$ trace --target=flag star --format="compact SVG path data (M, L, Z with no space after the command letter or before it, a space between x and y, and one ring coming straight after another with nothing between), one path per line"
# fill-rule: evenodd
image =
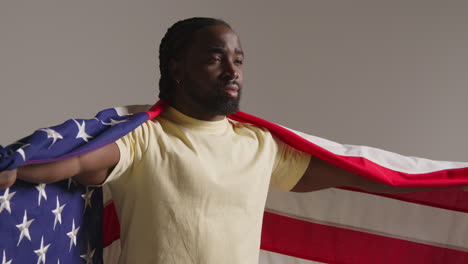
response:
M89 190L90 189L86 188L86 193L82 194L81 196L85 201L85 207L84 209L85 211L88 206L91 208L92 207L91 200L94 190L93 189Z
M49 145L49 149L55 144L58 139L63 139L63 136L61 134L50 128L46 128L44 129L40 129L40 131L43 131L47 133L47 138L52 138L53 140L50 146Z
M79 256L84 259L86 262L86 264L92 264L93 262L93 258L95 251L95 249L93 249L91 250L89 242L88 243L87 250L86 254L82 255Z
M78 227L75 229L74 219L73 218L72 229L71 231L67 233L67 235L70 239L70 247L69 251L71 251L72 244L76 246L77 233L78 233L80 227Z
M25 160L26 162L26 154L24 150L24 148L30 145L31 144L26 144L22 146L15 151L18 152L22 157L24 162ZM12 154L11 152L10 154Z
M11 211L10 202L11 198L15 195L16 192L9 193L9 188L7 188L2 196L0 196L0 214L5 208L11 215Z
M41 197L44 197L45 200L47 200L47 195L45 190L46 184L40 184L35 187L38 191L39 192L38 197L38 205L40 205L41 201Z
M4 249L3 253L2 264L11 264L12 262L12 260L9 260L7 263L6 258L6 254Z
M46 262L46 254L48 249L51 244L48 245L44 247L43 238L42 236L41 241L41 245L39 249L35 250L34 251L38 257L38 259L37 264L41 264L41 263L45 264Z
M21 148L16 151L22 156L24 162L25 160L26 162L26 154L23 149L21 149Z
M58 195L56 198L56 208L51 212L55 215L54 224L53 230L55 230L56 223L59 222L61 225L62 221L61 214L65 206L65 204L64 203L61 207L60 205Z
M25 210L23 221L21 224L15 226L20 230L21 233L20 234L19 240L17 244L18 247L20 243L23 238L24 237L28 238L29 241L31 241L30 233L29 232L29 228L34 219L32 219L28 221L27 216L27 211Z
M76 185L75 181L71 178L68 178L67 187L67 188L69 191L72 184L75 185Z
M115 120L111 118L109 123L104 123L106 122L101 121L102 124L107 125L113 126L117 124L127 122L128 120L129 119L119 120Z
M84 121L83 120L80 126L79 122L73 119L73 120L76 124L78 127L78 133L76 137L76 138L80 138L84 140L86 142L88 142L88 139L93 137L87 134L85 130L85 127L86 125Z

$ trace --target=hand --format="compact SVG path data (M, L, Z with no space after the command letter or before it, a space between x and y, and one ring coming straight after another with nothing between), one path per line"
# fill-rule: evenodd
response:
M3 189L10 187L16 180L17 173L17 169L12 170L4 171L0 172L0 190Z

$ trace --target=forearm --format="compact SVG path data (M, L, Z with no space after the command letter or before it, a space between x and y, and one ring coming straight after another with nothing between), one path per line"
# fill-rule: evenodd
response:
M17 178L28 182L37 183L50 183L55 182L69 178L73 177L79 174L80 170L79 161L77 157L69 159L47 163L30 165L22 166L18 168Z
M17 170L16 178L29 182L36 183L51 183L70 178L73 178L80 183L86 185L97 185L102 183L119 160L120 154L116 143L113 143L82 155L58 161L47 163L21 166ZM2 185L2 179L0 178L0 189ZM6 174L6 172L1 172L0 176ZM11 186L11 176L8 182ZM7 180L5 179L5 185L7 184Z
M311 161L304 175L297 185L291 190L295 192L307 192L324 189L335 187L349 187L359 189L367 192L380 193L406 193L438 189L442 188L427 188L405 187L397 187L375 181L359 175L350 171L341 168L319 159L315 158L311 160Z

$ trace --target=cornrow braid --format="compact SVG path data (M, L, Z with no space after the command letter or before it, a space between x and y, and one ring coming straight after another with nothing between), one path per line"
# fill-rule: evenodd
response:
M174 93L175 82L170 75L169 68L169 61L172 59L177 59L184 55L184 53L189 46L195 32L204 27L216 25L223 25L230 28L230 25L226 22L220 19L201 17L195 17L176 22L175 24L168 29L164 37L162 38L159 49L159 66L160 70L159 91L159 98L166 101L170 101Z

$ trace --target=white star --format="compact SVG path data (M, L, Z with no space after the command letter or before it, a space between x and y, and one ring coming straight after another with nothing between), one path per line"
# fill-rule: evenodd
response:
M62 221L61 214L65 206L65 204L64 203L61 207L60 205L58 195L56 198L56 208L51 212L55 215L54 224L53 230L55 230L56 223L59 222L61 224Z
M2 264L11 264L12 262L12 260L9 260L7 263L6 258L6 254L4 249L3 254Z
M28 238L29 241L31 241L30 233L29 232L29 228L34 219L32 219L28 221L27 216L27 211L25 210L23 221L21 224L15 226L21 231L20 236L17 245L18 246L23 238L24 237Z
M24 150L24 148L30 145L31 144L26 144L22 146L15 151L18 152L22 157L24 162L25 160L26 162L26 154Z
M74 219L73 218L72 229L71 231L67 233L67 237L68 235L70 239L70 247L69 251L71 251L72 244L76 246L77 232L78 233L80 227L78 227L75 229Z
M113 126L117 124L127 122L128 120L129 119L119 120L115 120L111 118L109 123L104 123L106 122L101 121L102 124L107 125Z
M75 185L76 185L75 181L71 178L68 178L68 183L67 181L68 186L67 188L69 191L72 184Z
M76 138L81 138L86 142L88 142L88 139L93 137L87 134L85 130L85 125L86 125L84 121L82 121L81 126L77 121L73 119L73 120L76 124L78 126L78 130L79 130L77 135Z
M40 205L41 201L41 197L44 197L45 200L47 200L47 197L45 189L46 185L47 184L40 184L35 187L38 191L39 192L38 197L38 205Z
M9 192L9 188L7 188L2 196L0 196L0 214L5 208L11 215L10 199L14 196L16 192L14 192L10 194Z
M85 211L89 204L90 209L92 206L91 202L91 198L92 196L94 191L93 189L89 190L90 189L86 188L86 193L80 196L85 200L85 207L84 209Z
M47 138L52 138L53 140L50 146L49 145L49 149L55 144L58 139L63 139L63 136L61 134L50 128L44 128L46 129L41 129L39 130L43 131L47 133Z
M37 254L38 258L37 264L45 263L43 264L45 264L46 260L46 253L48 249L51 244L48 245L44 247L43 242L43 236L41 239L41 244L40 248L34 251Z
M92 259L94 255L95 251L95 249L93 249L91 250L89 242L88 243L87 250L86 254L82 255L79 256L82 258L86 261L86 264L91 264L93 263L93 259Z

